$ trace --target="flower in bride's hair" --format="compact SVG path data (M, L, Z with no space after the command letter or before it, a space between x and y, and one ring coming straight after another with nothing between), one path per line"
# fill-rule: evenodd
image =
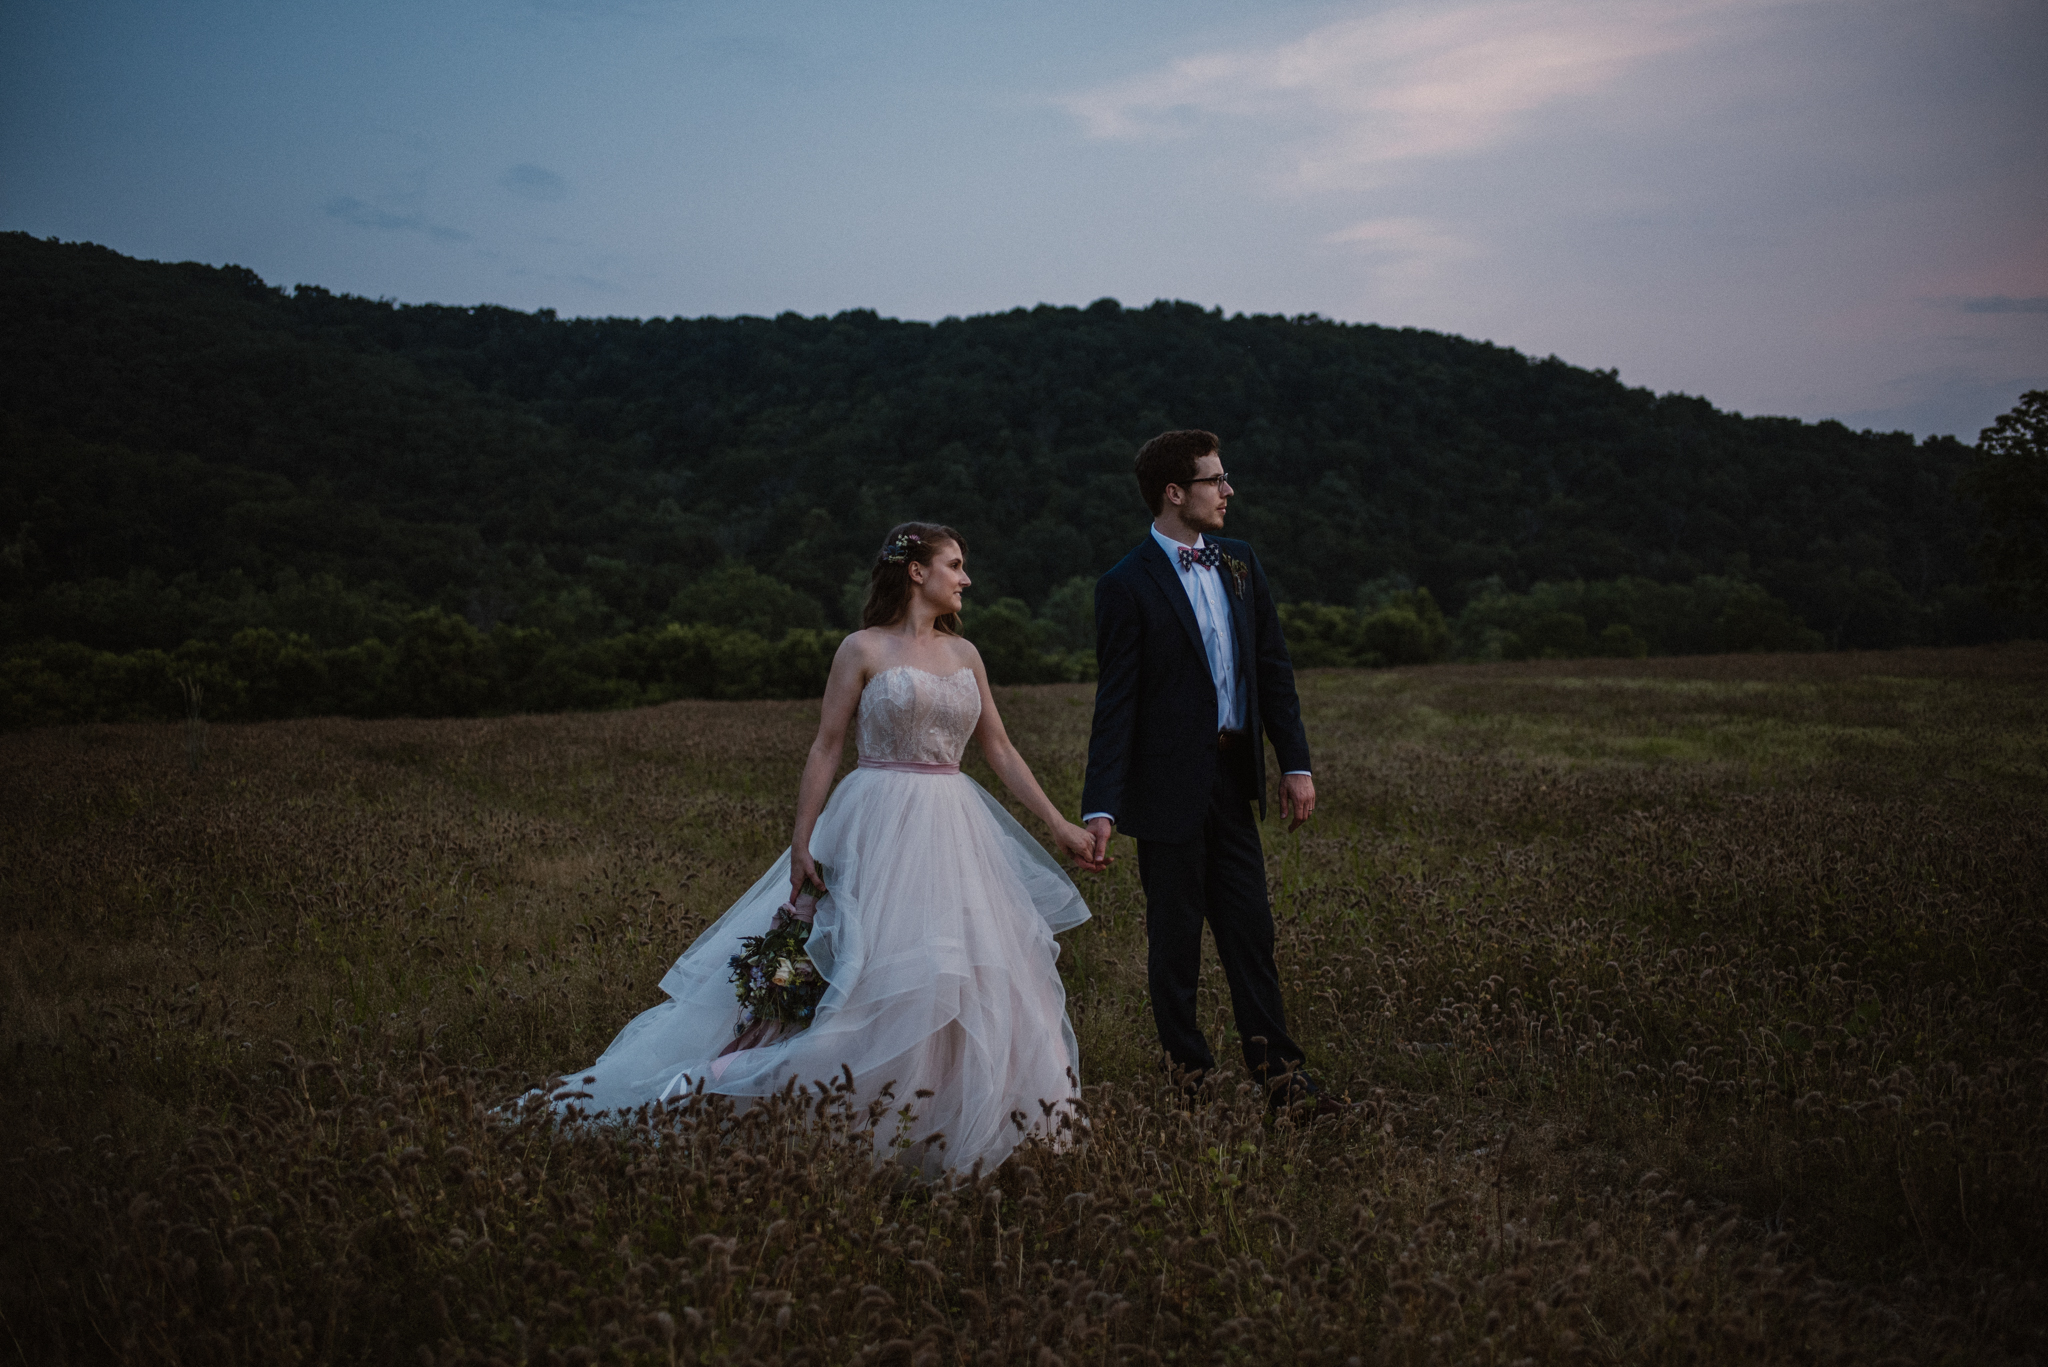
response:
M923 544L921 537L915 533L904 533L896 536L886 543L880 555L881 563L900 564L907 562L910 557L910 546Z

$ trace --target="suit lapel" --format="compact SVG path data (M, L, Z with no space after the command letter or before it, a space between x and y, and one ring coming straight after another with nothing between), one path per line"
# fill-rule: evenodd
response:
M1148 534L1139 551L1139 558L1166 599L1170 607L1181 623L1198 654L1206 663L1207 653L1189 597L1171 563L1154 538Z

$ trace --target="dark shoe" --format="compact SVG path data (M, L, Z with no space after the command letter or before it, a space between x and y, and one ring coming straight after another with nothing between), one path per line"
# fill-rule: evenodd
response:
M1269 1111L1278 1113L1319 1094L1320 1089L1312 1078L1296 1064L1289 1064L1281 1071L1269 1078L1260 1073L1255 1073L1266 1090Z

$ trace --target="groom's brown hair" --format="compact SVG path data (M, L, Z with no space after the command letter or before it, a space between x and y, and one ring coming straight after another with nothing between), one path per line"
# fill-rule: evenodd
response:
M1200 459L1221 449L1219 439L1212 433L1197 428L1165 432L1146 442L1137 454L1134 469L1142 495L1156 518L1162 511L1166 485L1175 484L1186 488Z

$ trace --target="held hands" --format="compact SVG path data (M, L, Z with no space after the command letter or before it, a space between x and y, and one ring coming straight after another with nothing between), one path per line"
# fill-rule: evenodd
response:
M1092 872L1104 872L1111 861L1106 857L1107 836L1098 841L1092 829L1097 825L1108 826L1107 821L1090 822L1088 830L1063 820L1054 833L1055 840L1079 868Z
M1288 829L1290 833L1298 828L1312 816L1316 801L1313 778L1306 774L1287 774L1280 778L1280 813L1291 820Z
M1097 871L1105 870L1112 861L1107 853L1114 826L1113 820L1105 817L1097 817L1087 822L1085 834L1089 837L1091 847L1087 861L1082 861L1077 855L1077 861L1082 867Z

